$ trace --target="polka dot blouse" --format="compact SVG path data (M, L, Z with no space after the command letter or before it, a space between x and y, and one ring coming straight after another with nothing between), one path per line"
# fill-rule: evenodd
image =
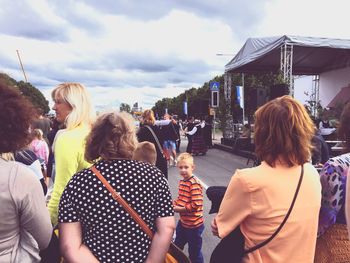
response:
M144 262L149 250L151 241L138 225L122 207L114 200L109 192L96 176L88 169L84 169L73 176L62 194L59 207L59 223L80 222L82 226L83 236L83 242L101 262ZM131 160L115 160L113 161L100 161L95 166L111 185L128 203L137 212L153 231L155 230L155 218L173 216L172 199L167 181L158 169L150 164Z

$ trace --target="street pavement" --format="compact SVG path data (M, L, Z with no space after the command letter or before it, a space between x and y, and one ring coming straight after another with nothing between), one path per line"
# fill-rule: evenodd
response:
M204 209L205 229L202 236L203 240L202 250L204 257L204 262L209 263L211 253L219 241L219 238L212 235L211 231L210 224L215 214L209 215L208 213L212 204L205 194L206 188L210 186L227 186L235 170L248 167L246 164L247 160L246 158L238 156L228 152L213 148L208 150L207 154L203 156L194 156L195 168L194 174L200 179L203 185L204 203ZM168 179L172 195L174 199L177 197L178 183L181 178L176 167L170 167L168 171ZM187 145L187 140L182 138L180 150L184 152ZM185 248L185 252L188 256L187 246ZM176 215L177 222L179 218L177 213ZM219 135L215 137L219 139ZM217 140L213 142L220 142Z

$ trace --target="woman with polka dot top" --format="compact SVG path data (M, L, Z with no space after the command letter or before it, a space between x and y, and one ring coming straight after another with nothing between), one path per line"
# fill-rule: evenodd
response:
M174 212L172 206L172 199L167 181L158 168L147 163L130 160L137 143L134 124L132 118L128 113L107 113L100 116L94 125L87 139L85 155L85 159L91 162L95 162L95 167L110 184L128 203L141 217L154 232L153 240L149 239L147 235L123 208L118 202L113 199L110 193L90 169L85 169L75 174L66 187L60 200L59 213L60 246L64 257L69 262L143 262L152 263L163 262L175 228Z

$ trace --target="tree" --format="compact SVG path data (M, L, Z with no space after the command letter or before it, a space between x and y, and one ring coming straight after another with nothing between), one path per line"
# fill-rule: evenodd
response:
M121 103L119 108L121 113L123 111L130 113L131 112L131 108L129 104L125 103Z
M17 86L23 95L29 99L37 109L40 109L41 113L46 114L44 113L48 113L50 109L48 104L50 103L45 99L45 98L43 94L36 88L29 83L28 83L22 81L18 82L17 81Z
M50 111L48 99L47 101L44 96L41 92L40 90L28 83L22 81L18 82L6 74L4 73L0 73L0 81L2 81L8 85L13 87L19 89L22 94L34 105L34 107L44 114Z
M234 120L242 120L242 110L237 101L237 97L235 87L242 85L242 74L238 73L235 73L231 75L232 86L231 97L231 105L229 105L224 96L224 75L217 76L209 81L204 83L202 87L196 88L193 87L174 98L164 98L156 102L154 107L152 109L156 115L161 116L165 113L165 109L167 108L169 113L177 114L180 116L184 116L182 106L184 101L187 101L188 107L188 116L202 117L208 114L208 108L211 94L210 89L210 82L220 82L219 95L219 106L216 112L216 117L219 118L223 126L225 125L226 119L229 114L233 115ZM267 90L267 100L271 95L271 87L282 84L284 84L283 79L281 74L269 73L260 73L258 74L245 74L244 82L245 102L245 116L251 119L257 107L256 102L256 96L258 88ZM227 111L231 108L231 112Z

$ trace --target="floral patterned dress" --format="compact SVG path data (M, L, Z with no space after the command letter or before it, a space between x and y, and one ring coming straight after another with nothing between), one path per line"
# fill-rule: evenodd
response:
M327 229L336 223L342 224L346 224L345 214L344 212L345 192L347 175L350 165L350 152L336 157L330 158L325 164L323 168L320 173L320 178L322 186L322 200L320 213L319 217L319 221L318 236L323 235Z

